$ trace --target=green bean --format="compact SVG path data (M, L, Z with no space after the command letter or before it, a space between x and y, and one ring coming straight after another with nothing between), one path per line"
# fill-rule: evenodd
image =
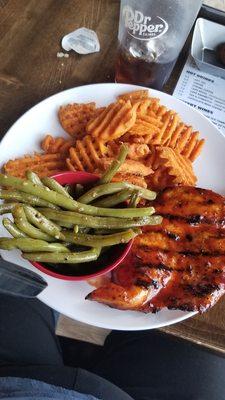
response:
M47 207L54 209L58 209L60 208L56 206L51 203L41 199L39 197L25 193L17 191L7 190L1 190L0 188L0 199L16 201L20 202L25 203L36 206Z
M0 174L0 185L4 186L11 187L18 189L23 192L37 196L44 200L48 201L56 205L61 206L66 209L73 210L82 208L83 206L77 203L76 201L49 189L33 183L27 180L25 180L8 175Z
M66 189L56 181L56 180L49 177L46 177L42 178L42 183L50 189L67 197L72 198Z
M106 198L101 199L93 204L94 206L99 207L112 207L117 205L123 202L129 198L131 196L132 192L129 190L124 190L122 191L117 193L111 196L107 196Z
M140 195L139 191L134 191L131 197L129 205L130 208L134 208L137 207L138 204L140 200Z
M60 221L56 220L55 223L60 226L65 228L72 229L73 229L74 225L73 223Z
M93 234L98 235L108 235L114 233L118 233L122 231L126 231L128 229L104 229L98 228L93 230ZM134 228L137 229L139 228Z
M130 229L125 231L108 235L101 235L79 234L75 234L72 232L64 232L65 237L67 242L70 242L75 244L93 247L97 247L97 246L101 245L101 247L117 245L117 244L126 243L136 236L142 232L139 230L134 230Z
M154 209L150 207L149 208L129 209L112 209L96 207L90 205L82 204L76 201L58 193L49 189L47 190L26 180L7 175L0 174L0 185L5 186L12 186L18 189L23 192L32 194L52 203L60 206L65 209L77 211L83 214L92 215L106 216L110 217L127 218L138 217L147 215L151 215L154 211ZM149 198L149 197L153 198L153 192L135 186L124 182L122 187L120 187L117 191L126 188L137 189L141 191L142 197ZM108 185L119 185L116 183L111 184L105 184ZM104 195L101 192L100 195ZM102 187L105 185L101 185ZM151 195L150 197L149 192Z
M118 159L113 160L111 164L104 174L102 176L99 182L99 184L102 184L109 183L117 172L121 166L124 162L126 158L129 151L129 149L127 145L126 144L122 144L120 148L119 154L117 158Z
M0 215L7 214L7 213L11 213L13 209L17 206L18 206L18 203L12 202L14 203L6 203L0 204Z
M60 226L64 228L72 229L73 230L74 228L75 223L74 225L74 223L59 221L60 220L55 220L55 223ZM88 232L90 229L86 227L80 226L79 227L79 232L82 233L88 233Z
M38 251L43 252L59 252L64 253L70 251L65 246L59 243L49 243L45 241L37 239L27 238L2 238L1 236L0 241L0 248L6 250L19 249L23 251L30 252L34 252Z
M54 239L49 235L36 228L28 222L24 211L23 206L17 205L13 210L12 212L16 226L24 233L28 236L32 238L48 241L53 241Z
M79 225L85 226L90 228L121 229L126 229L140 226L149 225L153 225L160 224L163 218L159 216L146 216L141 218L127 219L114 218L102 217L95 217L87 215L80 214L75 212L65 211L61 211L51 210L46 208L41 210L42 214L48 218L54 220L73 223Z
M92 248L94 249L74 253L70 253L66 254L60 253L55 254L53 253L23 253L23 258L27 259L31 261L45 262L54 263L69 263L67 264L85 263L95 261L98 257L100 253L101 249L99 248Z
M0 185L8 187L12 187L29 194L32 194L52 203L72 210L78 207L75 201L67 197L49 189L33 183L27 180L22 179L7 175L0 174Z
M65 222L63 221L55 220L55 223L60 226L64 228L72 229L73 231L75 224L73 223ZM91 229L86 227L82 226L77 227L79 228L79 232L82 233L88 233L90 230Z
M118 230L114 229L116 230L108 229L97 228L93 230L95 235L107 235L109 234L121 232L121 228L120 230Z
M27 171L26 174L27 179L31 182L35 184L40 185L42 187L44 187L43 183L42 183L40 178L39 177L35 172L31 171Z
M43 215L32 207L24 204L23 208L28 221L30 222L38 228L43 232L55 238L55 239L59 239L64 240L64 236L60 232L62 228L54 223L50 221Z
M10 234L15 238L22 238L26 237L26 234L25 234L17 228L17 226L8 218L3 218L2 222L4 227L5 227Z
M156 197L156 193L149 190L132 184L128 182L117 182L113 183L110 183L96 186L87 192L78 199L78 202L85 204L89 204L90 203L99 197L115 193L122 191L120 190L128 189L132 191L134 190L138 190L140 192L140 196L148 200L154 200Z
M66 191L71 198L75 198L74 195L74 191L72 186L68 184L64 185L66 186L63 186Z

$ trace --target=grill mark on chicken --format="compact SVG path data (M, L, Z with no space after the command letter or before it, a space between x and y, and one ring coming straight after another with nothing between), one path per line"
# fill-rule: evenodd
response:
M216 303L224 292L225 288L224 271L217 278L215 274L211 275L203 276L200 274L194 277L190 274L184 274L180 272L174 271L165 289L161 290L158 295L153 298L142 306L142 312L152 312L152 310L159 310L164 307L171 309L180 309L184 311L198 311L203 312Z
M193 214L187 217L185 217L181 215L175 215L163 213L162 211L160 212L158 206L157 209L157 213L161 215L164 218L166 218L172 221L174 221L173 220L182 222L182 221L191 226L199 225L200 223L203 224L203 223L214 226L218 228L225 229L225 219L216 219L204 217L203 215Z
M143 272L137 276L133 275L133 282L132 277L128 286L120 276L121 282L119 281L117 276L114 275L113 281L106 285L98 288L86 296L86 299L97 301L106 304L111 307L116 308L123 310L129 310L140 311L143 305L148 303L151 299L157 295L160 291L166 285L170 278L171 273L159 271L152 269L146 274ZM129 276L130 274L129 267L127 270L126 267L128 266L125 264L120 268L124 268Z
M157 214L164 215L162 225L145 227L142 234L135 238L131 252L123 265L113 272L113 279L114 285L127 290L135 288L146 295L139 297L135 303L131 302L126 306L115 298L113 304L98 292L94 291L90 294L89 298L118 308L136 310L144 312L155 312L165 307L172 309L180 309L186 311L198 311L203 312L216 303L225 291L225 203L223 197L211 191L199 188L178 186L167 188L159 194L156 200L150 204L155 207Z
M144 234L140 240L139 247L145 251L157 250L170 251L176 251L180 253L191 254L213 254L217 255L225 253L225 237L216 236L218 237L211 236L209 232L205 232L199 235L196 235L191 242L185 238L176 240L168 238L166 234L162 232L149 232ZM148 243L152 243L149 248Z
M133 257L133 265L137 268L141 268L145 267L158 269L160 270L162 269L170 271L187 271L191 272L200 271L201 273L206 272L212 271L217 274L222 271L225 266L225 255L221 256L222 255L213 255L208 256L200 254L185 254L169 251L167 252L159 250L152 250L148 253L139 249L139 253L137 258Z
M224 227L225 221L225 202L224 197L209 190L190 187L181 186L175 188L173 187L164 189L158 196L154 204L157 213L168 218L173 219L178 217L192 224L196 224L204 222L215 224L216 223Z

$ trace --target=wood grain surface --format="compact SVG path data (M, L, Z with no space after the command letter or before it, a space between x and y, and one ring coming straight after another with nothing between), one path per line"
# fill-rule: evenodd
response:
M90 83L101 82L112 82L114 78L114 66L117 38L119 11L119 0L0 0L0 48L1 52L0 75L0 139L10 126L27 110L35 104L54 93L73 87ZM198 316L179 324L162 329L167 332L202 344L214 349L225 352L225 299L222 299L214 308L202 316ZM62 51L60 44L62 37L82 25L95 30L99 37L101 48L99 53L83 56L70 52L69 58L58 58L56 53ZM62 316L58 328L58 333L68 336L83 338L100 343L102 339L97 339L99 334L102 338L107 332L94 328L93 335L90 334L90 327L79 330L79 324ZM221 0L215 1L220 7L225 9L225 2ZM213 0L208 0L207 4L214 5ZM14 139L19 141L19 137Z
M1 55L0 78L0 123L1 129L0 138L4 134L16 119L32 106L41 100L55 93L69 88L94 82L111 82L114 78L114 63L118 25L119 7L118 1L92 0L0 0L0 41ZM84 56L71 52L69 58L58 58L56 53L62 51L60 44L64 35L82 26L95 30L99 37L101 48L101 52Z

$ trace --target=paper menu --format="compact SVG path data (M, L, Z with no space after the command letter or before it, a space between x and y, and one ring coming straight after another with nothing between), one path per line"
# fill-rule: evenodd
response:
M199 70L191 56L189 56L184 67L176 86L173 95L191 106L201 112L213 122L225 136L225 79L211 75Z

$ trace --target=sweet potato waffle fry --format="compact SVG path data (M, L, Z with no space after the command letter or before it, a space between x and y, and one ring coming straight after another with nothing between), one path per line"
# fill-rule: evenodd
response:
M154 149L148 161L154 170L154 174L148 177L148 184L153 188L159 190L171 185L175 185L180 184L184 185L193 186L196 184L197 179L194 173L191 161L177 151L169 147L158 146L158 147Z
M135 124L120 140L132 143L135 143L151 145L161 145L170 147L180 152L184 156L188 158L193 162L199 155L205 142L205 139L198 139L199 135L199 132L193 132L192 126L188 126L181 122L179 117L174 111L166 111L161 118L145 116L137 117Z
M32 156L28 155L14 160L10 160L3 165L3 171L7 174L17 177L25 178L26 171L30 170L37 173L40 177L49 176L56 174L67 169L65 160L61 153L47 154L36 153Z
M82 104L77 103L65 105L60 107L58 113L59 120L64 130L72 137L79 138L85 135L85 128L88 122L97 115L102 112L104 108L96 108L96 104L94 102L90 103Z
M205 142L205 140L203 139L198 140L199 134L199 132L193 132L192 126L188 126L182 123L179 123L176 128L172 133L170 137L165 143L165 145L172 148L176 150L181 154L189 159L193 162L197 158L200 153Z
M131 129L129 131L129 136L147 136L150 142L150 140L154 140L154 137L160 135L161 129L162 124L161 121L155 120L154 118L146 116L142 116L137 118L135 123Z
M67 157L66 161L68 169L74 171L78 170L79 171L84 171L93 172L99 167L100 159L107 155L107 147L98 142L97 140L90 136L86 136L82 140L78 140L75 142L75 146L70 148L69 153L69 157Z
M147 184L145 178L146 177L141 176L126 174L117 173L113 178L112 181L115 182L128 182L141 187L147 188Z
M134 175L143 176L147 176L153 173L153 170L149 167L145 165L141 162L139 161L131 160L127 159L121 166L119 170L119 173L124 174ZM99 165L99 169L106 170L109 166L113 160L113 158L103 158L100 161Z
M158 149L160 159L164 162L164 166L168 168L169 175L175 178L173 181L175 184L180 184L184 185L193 186L197 183L197 179L193 171L192 163L189 159L182 155L176 150L172 149L169 147L162 147Z
M159 168L152 174L147 177L146 176L147 187L151 188L153 190L159 191L169 186L171 186L175 183L173 183L174 179L173 178L169 173L168 169L166 167L162 167L162 166Z
M197 158L201 151L205 141L199 137L199 132L195 132L192 127L185 124L177 113L161 104L159 99L150 96L149 90L139 90L120 95L115 102L106 107L97 108L95 103L77 103L61 106L58 113L59 119L63 128L73 138L53 137L47 134L41 142L41 147L45 154L38 154L9 162L5 164L4 171L16 176L24 176L27 168L37 172L43 176L67 169L74 171L100 172L107 167L111 159L117 156L121 143L127 143L129 150L127 160L120 172L116 175L116 179L128 180L133 183L138 180L139 185L146 186L146 180L149 186L156 190L162 189L169 185L178 184L195 185L196 180L191 163Z
M68 154L69 152L70 147L72 147L74 145L75 141L74 139L66 139L62 137L57 137L55 138L48 134L48 135L45 136L41 143L41 147L43 151L47 154L52 154L57 153Z
M150 152L150 150L147 144L137 144L133 143L135 144L129 144L129 149L128 158L130 158L132 160L138 160L143 161Z
M138 91L134 91L123 94L118 96L117 99L119 100L123 100L125 101L130 100L131 102L132 103L146 99L150 98L149 97L149 91L147 90L136 90Z
M146 144L131 143L124 141L122 142L128 145L129 150L127 158L133 160L138 161L143 161L147 157L150 152L149 146ZM112 141L107 144L108 151L108 155L109 157L113 157L117 156L118 153L121 145L121 142Z
M86 171L90 172L103 171L108 167L112 160L117 154L117 146L112 142L113 146L111 148L110 143L102 148L94 138L87 136L82 140L77 140L74 147L71 147L69 151L69 157L67 157L66 162L69 169L75 171ZM120 173L125 173L131 175L147 176L153 172L151 168L138 161L128 159L123 163Z
M156 140L158 141L153 144L156 144L165 145L170 139L177 127L180 121L179 117L176 113L172 111L169 111L165 113L162 118L163 122L164 122L159 136Z
M137 111L137 115L140 116L146 115L158 118L157 113L157 112L159 108L159 99L157 98L153 98L149 97L149 98L139 101L139 105Z
M130 100L125 101L121 100L117 102L110 104L100 115L93 119L87 124L86 129L87 133L97 139L101 142L105 143L111 140L117 139L124 135L134 124L136 119L136 112L138 105L138 103L134 105L131 104Z

